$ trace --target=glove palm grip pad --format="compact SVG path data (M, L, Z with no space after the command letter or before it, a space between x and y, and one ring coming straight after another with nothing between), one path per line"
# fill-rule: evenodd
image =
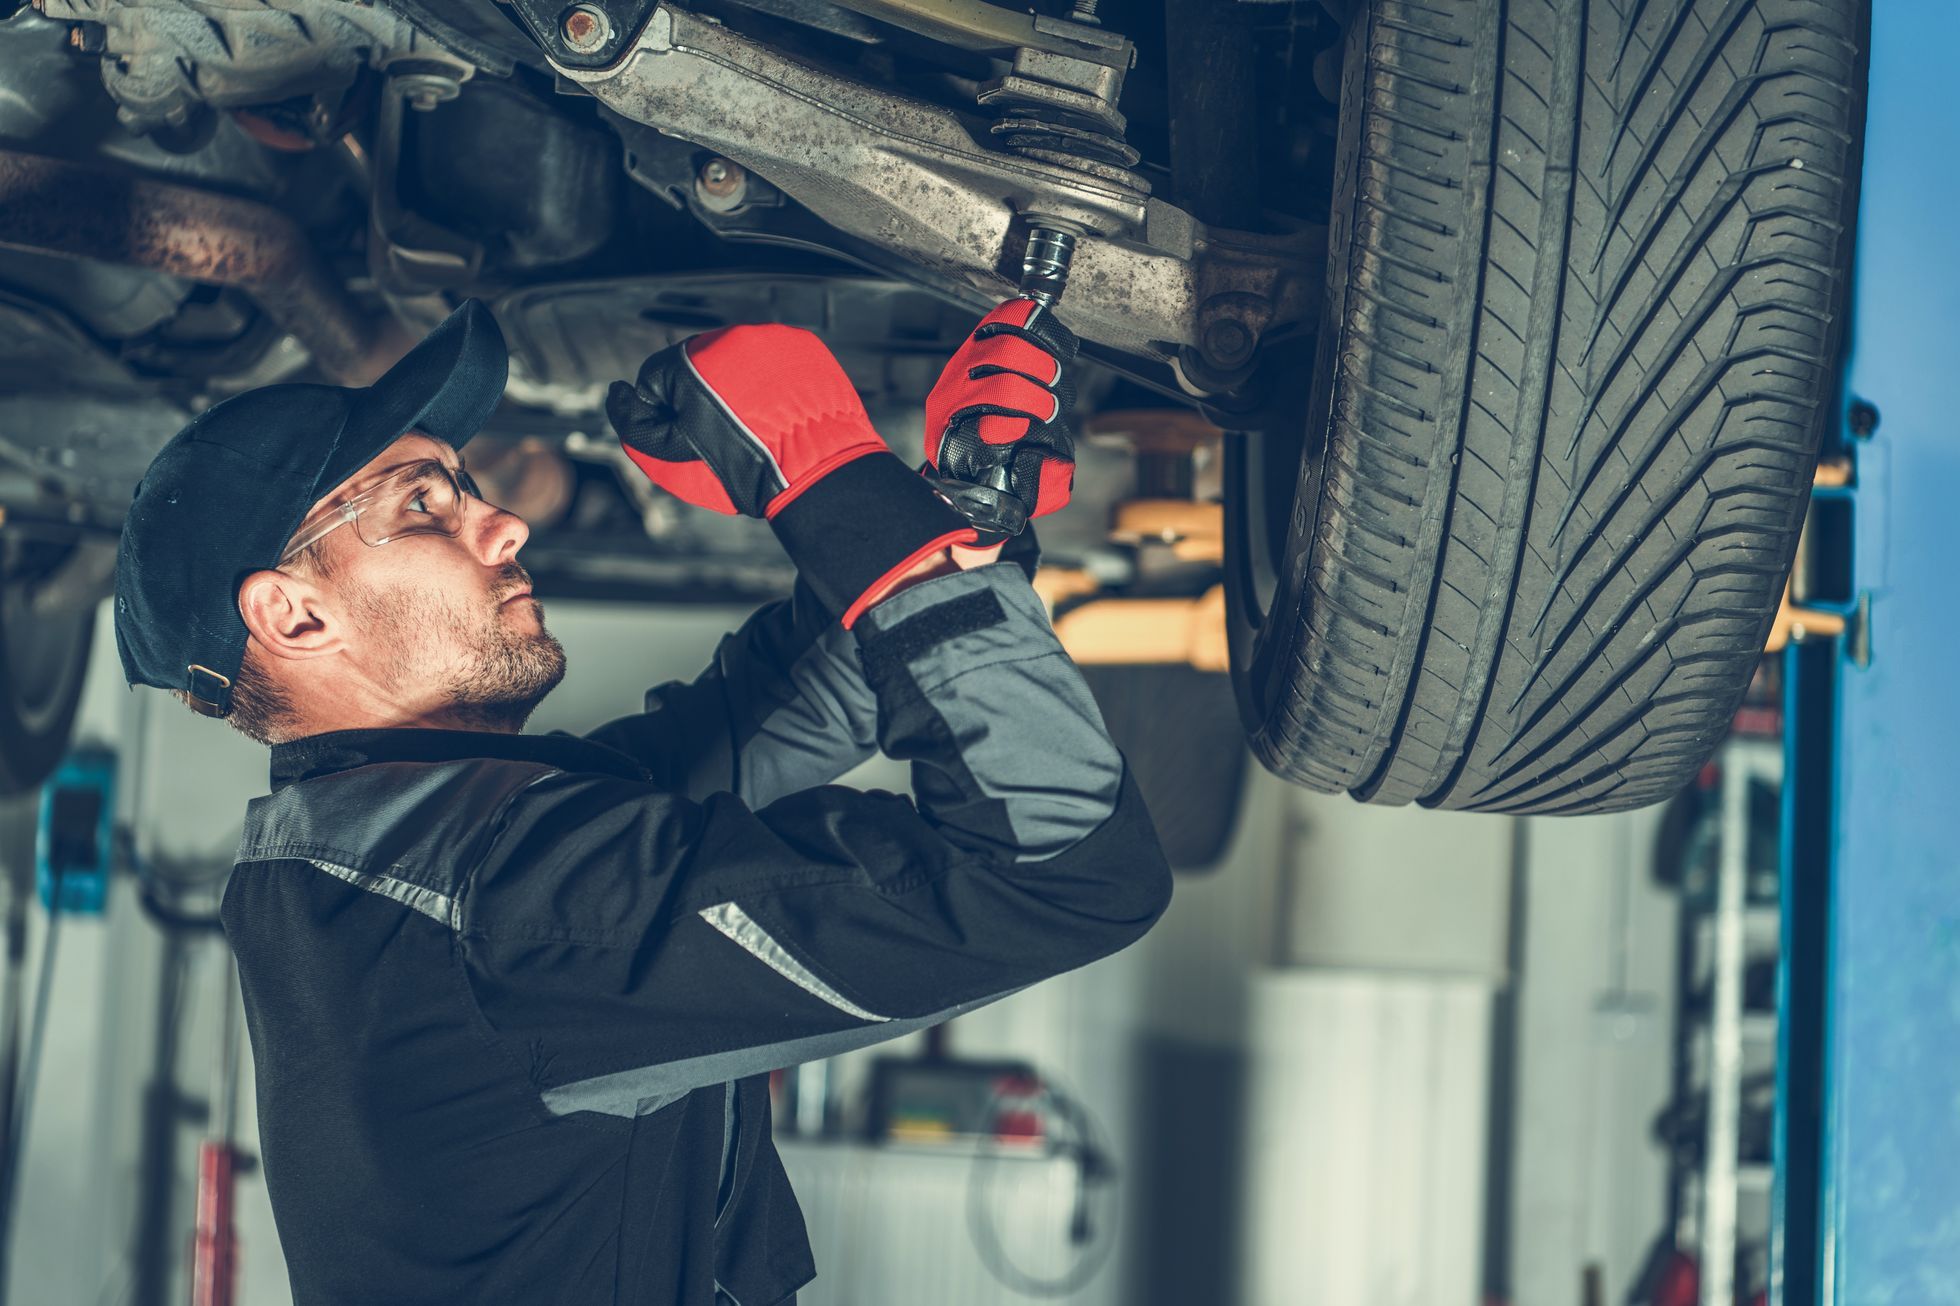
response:
M926 452L929 476L980 529L995 537L1016 535L1028 520L1066 505L1072 485L1075 443L1069 422L1075 392L1065 366L1077 350L1074 336L1034 300L1018 299L1005 302L984 319L946 367L927 402Z

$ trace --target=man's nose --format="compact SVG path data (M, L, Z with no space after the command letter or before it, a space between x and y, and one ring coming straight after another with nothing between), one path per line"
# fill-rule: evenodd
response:
M510 562L529 538L528 524L514 513L482 500L470 503L471 514L477 519L473 524L475 541L481 559L492 566Z

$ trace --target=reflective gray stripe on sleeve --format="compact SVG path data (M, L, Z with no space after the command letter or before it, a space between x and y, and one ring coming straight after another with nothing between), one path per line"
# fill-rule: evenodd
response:
M558 1116L584 1111L628 1118L648 1114L681 1099L692 1090L819 1059L879 1043L937 1024L1020 991L1016 988L917 1018L892 1018L885 1022L621 1071L543 1090L541 1097L546 1108Z
M455 900L448 895L389 876L362 872L315 858L308 858L310 864L353 886L395 901L452 929L460 928Z
M594 1078L544 1090L541 1095L544 1105L555 1116L584 1111L628 1119L651 1114L684 1098L693 1086L652 1090L649 1085L661 1077L648 1075L648 1069L637 1069Z
M723 1132L714 1227L718 1228L734 1196L733 1172L735 1147L737 1142L737 1082L732 1080L725 1084Z
M792 956L739 906L731 901L700 910L699 915L711 926L800 988L841 1011L864 1021L882 1023L890 1021L890 1017L871 1012L850 1001Z

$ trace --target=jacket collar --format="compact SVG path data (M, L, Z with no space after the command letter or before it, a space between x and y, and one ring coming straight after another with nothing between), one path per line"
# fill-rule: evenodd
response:
M379 728L329 732L274 745L271 750L271 785L274 792L301 781L381 762L438 762L480 758L527 761L571 772L597 771L632 779L646 779L649 773L628 755L611 747L562 732L534 735L413 728Z

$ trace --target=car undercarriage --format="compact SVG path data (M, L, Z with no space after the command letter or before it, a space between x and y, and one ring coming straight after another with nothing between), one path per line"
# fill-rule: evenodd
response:
M976 314L1017 290L1030 257L1068 248L1059 316L1083 340L1077 507L1041 528L1066 608L1113 597L1160 603L1119 644L1186 621L1216 627L1252 752L1289 779L1378 801L1516 811L1592 811L1659 801L1690 776L1742 694L1788 566L1830 389L1856 197L1856 5L1834 1L1793 28L1761 2L1701 27L1652 15L1317 0L991 3L986 0L384 0L36 0L0 22L0 158L0 623L16 699L0 713L10 783L29 784L57 755L75 650L106 587L116 528L149 455L192 414L231 393L278 380L368 381L465 296L488 302L512 346L511 385L478 455L485 485L539 528L527 555L548 593L726 599L780 591L789 573L756 524L689 513L630 473L600 414L605 385L688 333L737 321L783 320L824 334L896 449L917 461L919 401Z

